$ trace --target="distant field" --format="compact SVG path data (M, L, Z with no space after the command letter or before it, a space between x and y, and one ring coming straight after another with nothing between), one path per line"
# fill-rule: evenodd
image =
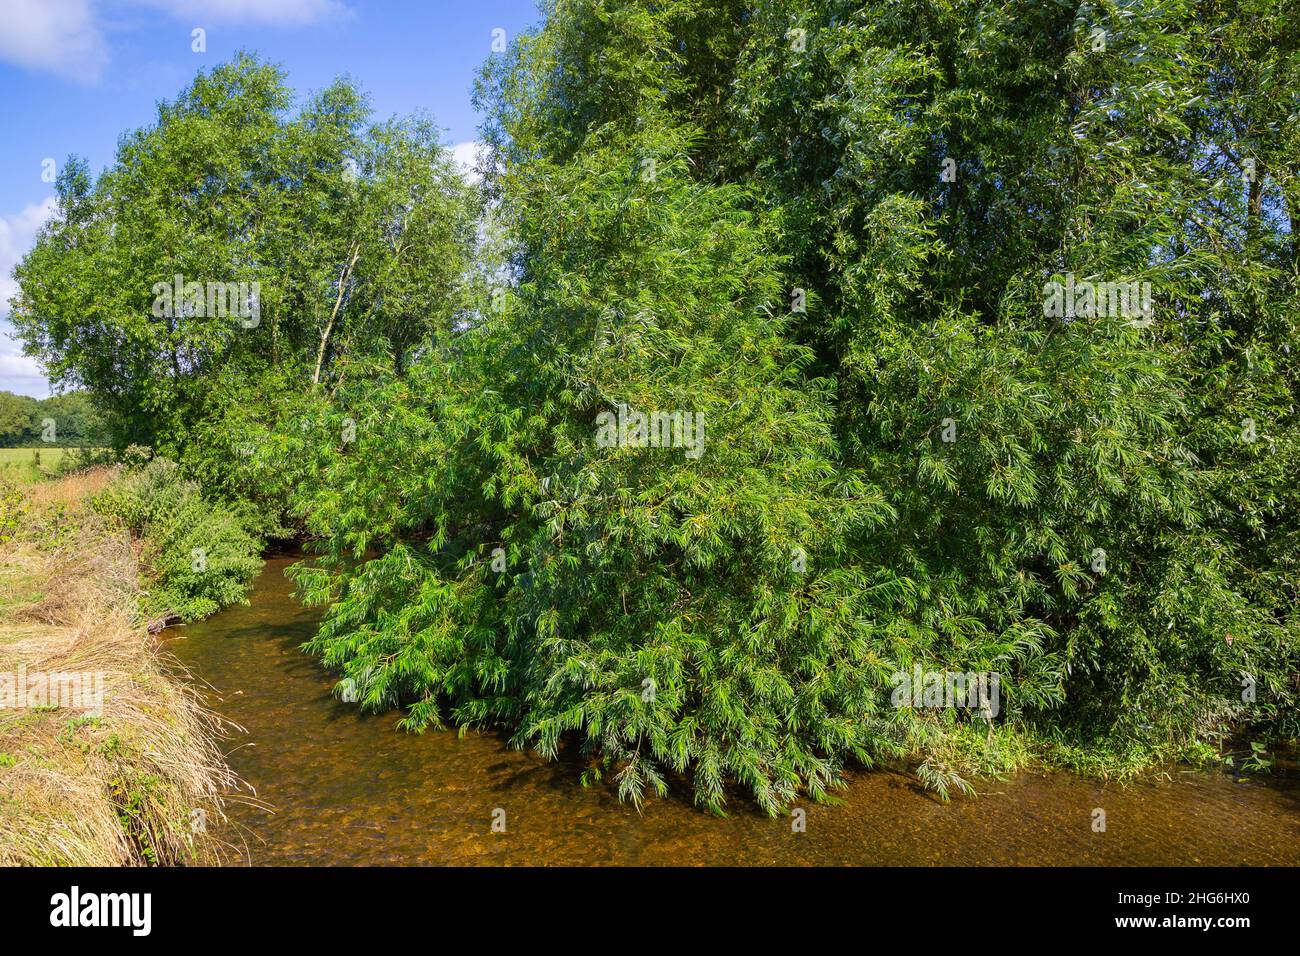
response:
M0 469L32 475L37 453L39 453L39 467L42 472L50 472L59 466L67 455L81 451L81 449L71 449L59 447L49 447L47 448L0 448Z

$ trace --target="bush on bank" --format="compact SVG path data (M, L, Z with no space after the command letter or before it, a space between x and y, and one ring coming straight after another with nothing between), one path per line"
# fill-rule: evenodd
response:
M261 540L249 530L250 519L231 506L204 498L197 484L182 477L178 465L162 457L126 466L105 489L91 498L90 506L96 513L117 521L139 542L139 555L147 583L143 611L155 627L171 620L190 621L201 619L232 603L244 603L252 581L261 567Z

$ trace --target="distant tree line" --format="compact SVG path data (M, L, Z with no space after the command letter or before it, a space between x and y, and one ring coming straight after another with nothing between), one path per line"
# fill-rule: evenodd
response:
M109 431L105 419L86 392L75 391L40 399L0 390L0 447L103 447L109 440Z

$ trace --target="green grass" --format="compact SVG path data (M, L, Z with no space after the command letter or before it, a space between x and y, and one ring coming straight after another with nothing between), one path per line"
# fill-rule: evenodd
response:
M51 465L55 464L63 458L67 450L61 447L53 446L48 448L0 448L0 465L20 464L27 464L32 462L38 452L43 465L48 461Z
M13 477L35 480L55 473L68 455L83 451L79 449L51 446L31 448L0 448L0 468L7 471ZM39 466L36 464L39 454Z

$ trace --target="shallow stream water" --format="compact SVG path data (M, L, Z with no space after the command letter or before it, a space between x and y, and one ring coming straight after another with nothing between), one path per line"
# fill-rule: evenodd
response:
M1238 782L1226 773L1171 770L1167 779L1119 785L1059 774L1020 774L1009 780L980 783L980 797L942 804L903 773L880 771L852 774L841 806L806 805L806 831L792 832L791 818L769 819L742 805L722 819L700 812L683 799L651 800L640 814L604 787L582 788L575 762L546 763L534 754L511 750L499 735L436 732L414 735L394 728L400 714L368 715L330 695L335 679L298 648L312 635L317 613L296 603L283 571L293 558L269 559L247 607L233 607L201 623L169 631L171 650L205 686L214 709L246 730L227 741L231 766L255 790L257 802L234 802L219 834L257 864L780 865L1021 865L1300 865L1300 779L1280 772ZM1093 808L1105 809L1106 832L1093 832ZM494 812L503 821L506 832L493 832Z

